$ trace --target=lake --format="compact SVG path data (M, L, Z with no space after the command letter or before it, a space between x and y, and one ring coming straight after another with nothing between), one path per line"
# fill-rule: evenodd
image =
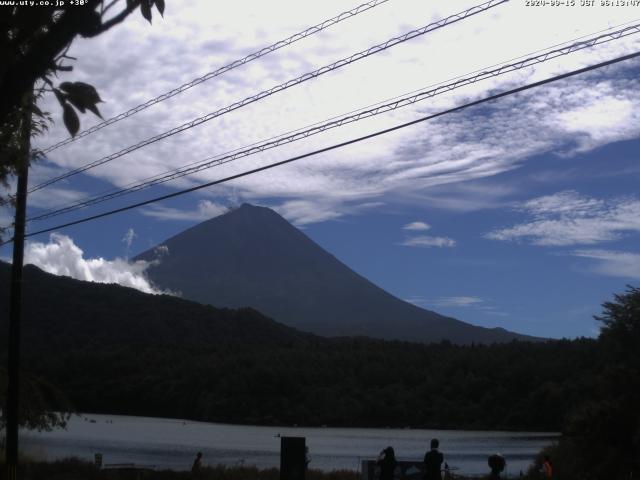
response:
M51 460L73 456L93 461L95 453L103 453L103 463L136 463L177 470L189 469L197 451L203 451L205 464L252 465L262 468L279 466L280 436L304 436L310 451L311 462L310 467L327 471L338 469L360 470L361 459L374 459L383 448L392 445L399 460L422 460L431 438L438 438L447 463L462 473L477 474L488 473L486 460L488 455L499 452L507 459L507 474L517 475L520 469L525 470L542 447L551 443L557 434L551 433L403 429L281 427L248 426L129 416L83 414L71 418L67 430L41 433L22 431L20 435L21 448L35 457Z

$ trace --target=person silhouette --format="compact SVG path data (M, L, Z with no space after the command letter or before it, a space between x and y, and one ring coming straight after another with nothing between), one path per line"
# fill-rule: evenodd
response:
M198 452L192 466L191 471L191 472L194 476L200 474L202 469L202 459L203 455L202 452Z
M496 480L500 478L500 473L504 470L506 466L506 462L504 457L501 454L497 453L488 457L488 465L491 469L491 473L489 478L492 480Z
M439 446L439 440L434 438L430 443L430 450L425 454L424 461L424 465L425 471L424 476L424 480L441 480L441 466L444 460L443 454L438 450Z
M394 472L397 465L397 461L395 457L395 453L393 447L389 446L380 453L380 454L376 463L380 468L380 480L394 480Z

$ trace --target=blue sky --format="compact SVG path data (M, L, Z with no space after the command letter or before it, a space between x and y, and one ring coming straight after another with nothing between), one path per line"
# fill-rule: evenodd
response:
M59 231L56 238L45 234L31 240L26 257L49 271L97 281L114 281L152 292L144 277L144 265L131 266L124 260L197 223L245 201L274 208L351 268L400 298L477 325L497 326L537 336L570 337L598 334L592 315L600 312L600 304L640 279L640 197L637 186L640 179L640 62L635 60L402 130L377 139L163 203ZM631 22L640 13L632 9L528 9L514 1L485 13L264 100L34 194L30 201L32 214L198 160L519 56ZM108 117L272 42L350 8L338 1L303 9L284 2L267 11L257 2L212 13L206 2L156 20L152 27L137 18L91 42L77 41L71 53L78 57L73 80L91 81L107 101L101 108ZM472 6L474 2L413 2L392 0L363 15L203 85L104 130L55 151L32 171L32 185L384 40ZM640 49L639 34L468 87L417 104L95 207L31 225L32 231L262 165L406 121L500 91ZM67 136L58 121L47 137L33 140L42 148ZM56 115L57 107L47 98L44 106ZM96 123L95 118L83 117L83 127ZM11 249L3 246L0 255L8 258Z

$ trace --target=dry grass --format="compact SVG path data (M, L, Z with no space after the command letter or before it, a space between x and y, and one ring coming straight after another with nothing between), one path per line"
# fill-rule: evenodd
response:
M222 466L204 467L197 477L188 472L165 470L156 471L152 470L120 470L96 469L92 463L72 458L49 462L31 460L21 463L18 477L22 480L195 480L279 480L279 470L275 468L271 469L259 469L255 467L228 467ZM309 470L306 476L306 480L360 480L360 475L356 472L346 470L330 472L324 472L317 470ZM0 461L0 480L6 480L6 472L4 461Z

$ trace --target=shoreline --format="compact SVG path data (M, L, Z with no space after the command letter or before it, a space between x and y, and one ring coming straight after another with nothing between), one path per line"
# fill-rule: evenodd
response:
M120 417L127 420L131 418L191 424L213 425L233 427L246 427L267 428L320 430L321 429L377 430L398 430L440 432L473 432L481 434L531 434L536 437L547 437L551 438L560 437L562 433L558 431L538 430L531 429L523 430L504 428L498 428L492 429L467 427L463 426L457 427L433 427L404 425L400 426L386 425L381 426L369 425L333 425L324 424L320 425L308 424L250 423L223 421L212 421L160 416L141 415L121 413L91 412L73 412L70 417L84 417L97 416Z

